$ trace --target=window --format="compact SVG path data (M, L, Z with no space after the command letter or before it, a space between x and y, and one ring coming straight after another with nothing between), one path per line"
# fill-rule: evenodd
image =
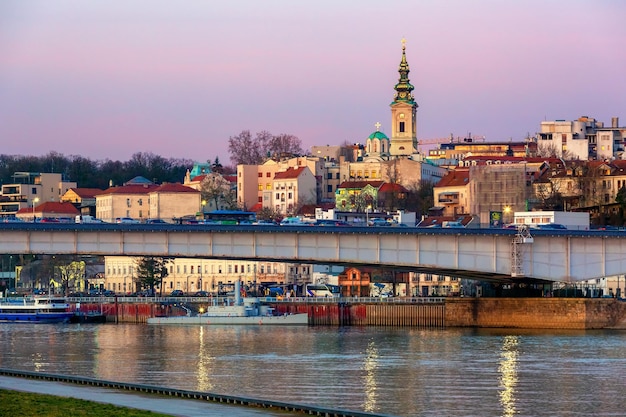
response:
M127 207L131 207L131 200L132 199L128 198L127 197L126 202Z
M264 184L260 183L258 185L258 191L263 191L263 185Z
M267 178L270 178L271 176L270 172L267 172L266 175Z
M327 192L331 193L333 190L333 186L331 185L327 185Z
M262 172L259 172L258 175L259 178L262 178L263 175Z
M403 133L404 131L405 133L405 121L404 123L403 121L399 123L399 132Z
M141 198L138 200L139 207L140 206L144 205L143 204L143 202Z

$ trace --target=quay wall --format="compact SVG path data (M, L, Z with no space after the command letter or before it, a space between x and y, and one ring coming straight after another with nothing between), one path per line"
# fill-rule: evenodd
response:
M602 298L445 298L440 302L424 303L403 302L399 299L389 302L362 302L355 300L337 302L313 303L301 302L277 303L273 305L278 313L307 313L309 317L309 324L315 326L387 326L437 328L453 327L507 328L560 329L626 329L626 302L614 299ZM184 315L187 311L173 305L142 301L135 303L80 303L80 311L85 312L99 311L105 314L108 322L119 323L145 323L149 317L176 315Z
M549 329L588 329L621 328L626 329L626 302L614 299L602 298L451 298L446 300L446 327L518 328Z

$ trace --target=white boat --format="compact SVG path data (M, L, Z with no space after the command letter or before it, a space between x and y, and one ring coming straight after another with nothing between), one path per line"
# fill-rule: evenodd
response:
M243 303L238 296L231 304L213 305L209 305L204 312L201 308L200 314L192 315L189 313L185 316L154 317L147 320L147 324L216 325L308 325L308 313L284 314L276 314L274 309L260 303L258 298L243 298Z
M0 322L21 322L48 323L69 322L74 314L70 309L69 303L64 297L44 296L15 297L0 298Z

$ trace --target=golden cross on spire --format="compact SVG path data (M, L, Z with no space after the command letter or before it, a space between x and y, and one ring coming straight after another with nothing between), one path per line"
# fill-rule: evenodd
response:
M381 123L380 122L376 122L375 124L375 128L376 126L377 131L381 131L380 130Z
M403 37L401 41L402 45L402 49L405 50L406 46L406 39Z

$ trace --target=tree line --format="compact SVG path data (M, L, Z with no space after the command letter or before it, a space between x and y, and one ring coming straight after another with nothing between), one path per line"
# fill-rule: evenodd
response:
M14 172L62 173L64 180L76 182L79 187L105 189L111 185L120 185L137 176L142 176L156 183L171 182L182 182L186 172L194 165L195 160L183 158L166 158L150 152L137 152L127 161L113 160L109 159L97 160L78 155L67 156L55 151L42 156L0 154L0 183L5 184L12 183ZM222 174L235 173L237 164L261 164L269 157L287 154L302 155L301 140L290 134L274 135L266 131L259 132L253 136L248 129L228 139L228 150L232 166L223 166L217 157L212 161L208 159L213 171Z

